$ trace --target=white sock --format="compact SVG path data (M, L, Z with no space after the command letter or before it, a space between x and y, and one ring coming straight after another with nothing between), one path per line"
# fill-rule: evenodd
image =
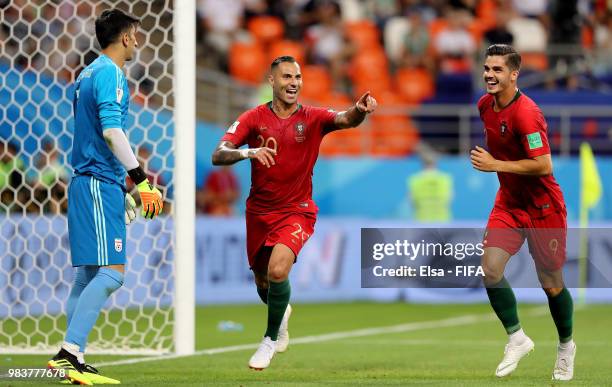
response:
M574 344L573 339L569 341L564 343L559 342L559 349L562 350L567 350L573 348Z
M63 350L64 349L73 355L78 357L80 347L76 344L67 342L64 342L62 346Z
M519 345L523 343L527 338L527 337L522 328L517 331L509 335L509 340L511 343Z
M81 364L85 364L84 355L84 353L82 352L78 352L77 357L78 362Z

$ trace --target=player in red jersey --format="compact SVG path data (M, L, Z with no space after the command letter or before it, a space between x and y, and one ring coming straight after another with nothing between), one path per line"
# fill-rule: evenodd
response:
M245 159L251 159L251 174L252 184L246 207L247 241L247 253L250 267L253 271L259 296L268 306L268 325L262 342L248 363L250 368L260 370L268 367L275 352L284 352L288 344L287 323L292 310L289 304L290 290L288 275L302 247L313 233L318 209L312 199L312 176L321 141L326 134L335 130L354 127L360 124L367 114L375 110L378 102L367 92L353 106L342 112L302 105L297 102L302 83L300 67L293 57L283 56L272 61L269 82L273 90L273 101L244 112L226 132L212 156L213 165L229 165ZM246 144L249 148L237 149Z
M502 377L510 374L517 368L518 362L534 348L534 343L524 332L519 322L515 297L511 288L504 276L504 269L511 256L515 254L527 239L541 285L547 295L551 313L559 335L557 358L552 378L556 380L572 380L576 347L572 339L572 324L573 304L571 296L563 284L562 268L566 258L566 208L561 190L552 174L552 163L547 135L547 124L538 106L516 88L522 57L509 45L494 45L487 48L483 74L487 93L477 103L484 126L488 151L478 146L471 153L471 161L474 168L484 172L497 172L500 185L488 222L484 240L485 249L482 264L485 275L484 281L491 304L509 336L503 360L496 369L496 376Z

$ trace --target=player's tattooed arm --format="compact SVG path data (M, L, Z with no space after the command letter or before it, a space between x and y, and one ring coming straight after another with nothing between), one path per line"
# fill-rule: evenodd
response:
M266 147L257 148L237 149L235 145L228 141L221 141L215 150L212 155L212 161L213 165L231 165L241 160L248 159L257 159L260 163L268 168L275 164L274 156L276 156L276 150Z
M362 95L354 106L344 111L337 114L334 122L335 126L335 129L342 129L355 127L362 123L367 114L371 113L377 108L377 102L375 98L371 96L369 91Z
M472 150L470 156L473 167L478 170L485 172L501 172L535 176L543 176L552 174L552 160L550 154L543 155L532 158L513 161L509 161L497 160L488 152L483 148L476 146L476 149Z

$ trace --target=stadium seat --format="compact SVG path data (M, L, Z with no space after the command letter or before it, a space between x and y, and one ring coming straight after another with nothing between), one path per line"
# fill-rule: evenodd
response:
M366 20L361 20L359 21L350 21L344 23L344 29L347 36L356 46L358 50L362 50L380 47L380 37L379 30L373 22Z
M592 49L594 45L594 32L592 27L586 25L582 27L581 34L581 40L583 48Z
M544 71L548 69L548 58L545 53L533 52L526 52L521 54L521 67L525 69L541 71Z
M482 43L484 33L489 26L488 26L486 22L484 22L480 19L473 19L469 26L468 25L468 29L470 33L474 39L477 45L481 45Z
M419 103L428 98L433 96L435 91L434 81L429 73L424 69L405 69L399 69L396 75L395 84L398 89L399 94L409 103Z
M379 78L376 82L359 82L353 84L353 97L356 99L362 96L365 92L369 91L371 95L378 99L379 96L383 95L387 95L392 93L391 80L389 76Z
M438 34L448 27L448 22L446 19L442 18L436 18L429 23L429 27L430 41L431 42L433 43L436 39Z
M288 55L294 57L299 64L304 64L306 56L304 47L299 43L294 41L288 40L280 40L272 43L271 44L268 52L269 62L272 62L275 58Z
M477 18L480 22L484 28L484 30L495 26L496 20L496 13L498 12L497 5L495 0L482 0L478 2L476 9L476 14Z
M282 39L284 32L284 25L281 19L273 16L256 16L249 21L247 26L250 33L261 43L266 44L275 40Z
M380 49L372 49L374 50L361 51L353 58L351 62L350 77L355 84L365 84L377 82L388 82L389 78L388 67L388 62L384 50Z
M366 135L366 130L363 125L357 128L353 128L346 130L335 131L326 135L321 144L320 153L325 156L358 156L363 154L365 149L364 144L367 140Z
M370 152L373 156L384 157L404 157L412 153L419 140L419 134L409 117L401 116L376 115L371 117L371 133Z
M335 92L330 93L325 95L318 99L321 106L334 109L339 111L344 110L349 107L354 103L351 98L344 94Z
M514 37L513 47L522 54L529 52L545 52L547 45L547 37L546 32L542 24L538 20L518 17L510 20L507 27Z
M398 61L400 58L405 35L410 31L410 21L405 17L397 16L399 17L393 17L385 23L384 34L384 42L385 50L389 58L393 61Z
M261 81L267 69L266 57L262 48L258 43L244 43L236 42L231 45L229 56L229 66L230 74L235 78L242 81L253 84L259 84Z
M332 88L332 81L328 70L325 66L313 65L306 65L301 68L303 83L301 94L302 97L309 100L317 101L321 101L322 98L327 98L331 92Z
M363 154L365 150L364 144L368 139L364 137L369 133L362 125L361 127L338 131L326 135L321 145L320 152L322 155L330 157L337 156L357 156ZM320 106L331 108L340 111L344 110L352 105L353 101L346 95L338 93L331 93L319 99Z

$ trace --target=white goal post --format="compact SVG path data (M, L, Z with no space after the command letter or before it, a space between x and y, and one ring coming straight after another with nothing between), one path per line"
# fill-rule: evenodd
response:
M68 185L72 171L69 158L74 130L71 101L73 82L80 70L99 54L94 28L94 18L105 9L117 7L140 18L142 25L137 34L140 46L135 59L127 63L125 69L132 94L127 133L140 161L165 196L164 214L151 222L140 218L128 227L125 285L113 294L105 306L89 338L87 353L156 354L168 353L189 354L195 351L195 69L196 0L77 0L73 2L30 0L9 3L0 9L0 217L0 353L52 353L57 351L66 330L65 309L74 276L70 261L66 214Z

